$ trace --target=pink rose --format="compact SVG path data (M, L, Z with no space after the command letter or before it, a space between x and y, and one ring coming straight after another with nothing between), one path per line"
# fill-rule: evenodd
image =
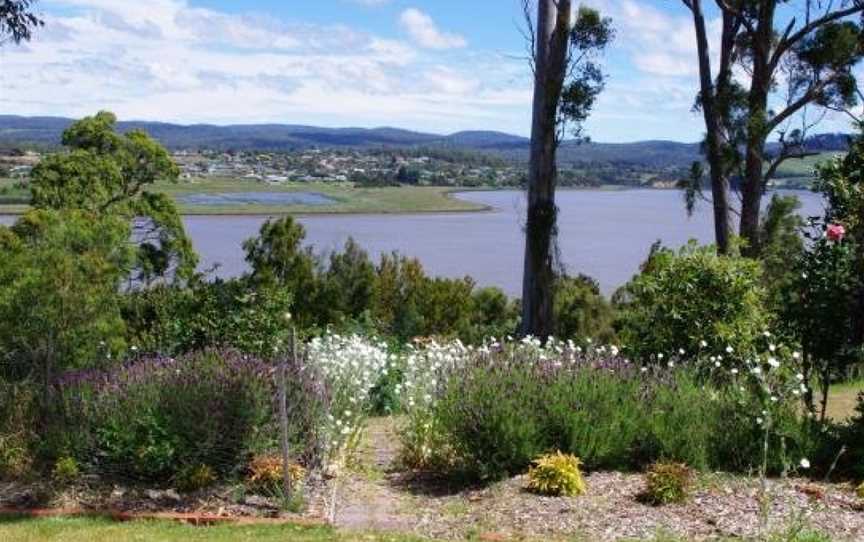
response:
M832 224L827 227L826 236L829 241L836 242L842 241L846 233L844 226L839 224Z

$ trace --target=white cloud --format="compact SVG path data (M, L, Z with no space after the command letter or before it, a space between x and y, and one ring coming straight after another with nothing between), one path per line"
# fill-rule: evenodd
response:
M321 26L192 7L186 0L153 0L146 3L109 0L44 0L46 26L29 45L0 49L0 110L23 115L84 116L105 108L116 112L120 118L174 122L244 123L275 122L337 126L379 126L383 124L442 133L468 129L495 129L525 133L531 94L523 93L525 81L510 81L503 75L513 61L495 54L464 51L449 53L445 64L436 51L421 52L410 42L386 38L340 25Z
M465 38L457 34L447 33L440 30L432 18L427 14L415 8L408 8L401 13L400 18L400 24L416 43L423 47L433 49L444 49L461 48L467 45Z

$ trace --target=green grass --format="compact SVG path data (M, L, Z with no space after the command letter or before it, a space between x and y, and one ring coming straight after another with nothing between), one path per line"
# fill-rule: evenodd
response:
M211 178L168 183L158 183L151 189L177 197L190 194L210 194L244 192L272 192L276 193L313 192L322 194L334 200L333 204L312 206L302 205L233 204L229 205L180 205L182 214L230 215L237 214L328 214L351 213L377 214L394 213L452 212L485 210L484 206L450 197L453 189L445 187L424 187L406 186L371 188L354 187L352 183L334 182L287 183L276 185L240 179L220 178ZM0 196L0 214L16 214L26 210L26 206L15 202L4 203ZM26 193L16 194L17 198L26 197ZM0 189L5 186L4 181L0 181Z
M778 168L777 175L778 181L785 177L812 178L816 167L820 163L842 153L834 152L825 152L800 159L791 159L787 160Z
M827 413L828 417L836 421L842 421L847 419L853 415L857 400L858 393L864 391L864 380L858 380L856 381L834 385L830 387L827 409Z
M51 541L76 542L123 542L128 541L171 542L330 542L366 541L371 542L418 542L425 539L397 534L353 533L340 532L326 527L302 527L289 525L235 526L226 525L207 527L196 527L172 522L156 521L144 521L120 523L101 519L63 518L37 519L11 518L0 518L0 540L7 542L43 542Z

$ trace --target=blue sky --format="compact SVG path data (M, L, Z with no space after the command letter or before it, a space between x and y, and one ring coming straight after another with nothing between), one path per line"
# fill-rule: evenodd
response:
M520 0L41 0L39 7L47 23L30 44L0 49L0 112L12 114L82 116L104 108L115 111L121 118L188 123L287 123L332 126L391 126L440 133L462 130L491 129L526 135L529 129L531 82L519 27L522 23ZM588 124L588 134L597 141L619 142L649 139L698 140L703 130L700 117L690 111L697 84L692 22L679 0L585 0L613 18L618 37L604 58L609 81ZM823 121L824 130L846 129L846 121L838 116Z

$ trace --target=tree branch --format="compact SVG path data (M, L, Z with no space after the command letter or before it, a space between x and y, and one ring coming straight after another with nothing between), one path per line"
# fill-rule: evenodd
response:
M857 13L864 11L864 2L861 0L854 0L854 5L844 9L840 9L833 12L826 12L825 15L806 24L800 29L790 36L786 36L779 41L770 61L771 66L776 66L780 58L793 46L812 32L825 25L832 22Z

